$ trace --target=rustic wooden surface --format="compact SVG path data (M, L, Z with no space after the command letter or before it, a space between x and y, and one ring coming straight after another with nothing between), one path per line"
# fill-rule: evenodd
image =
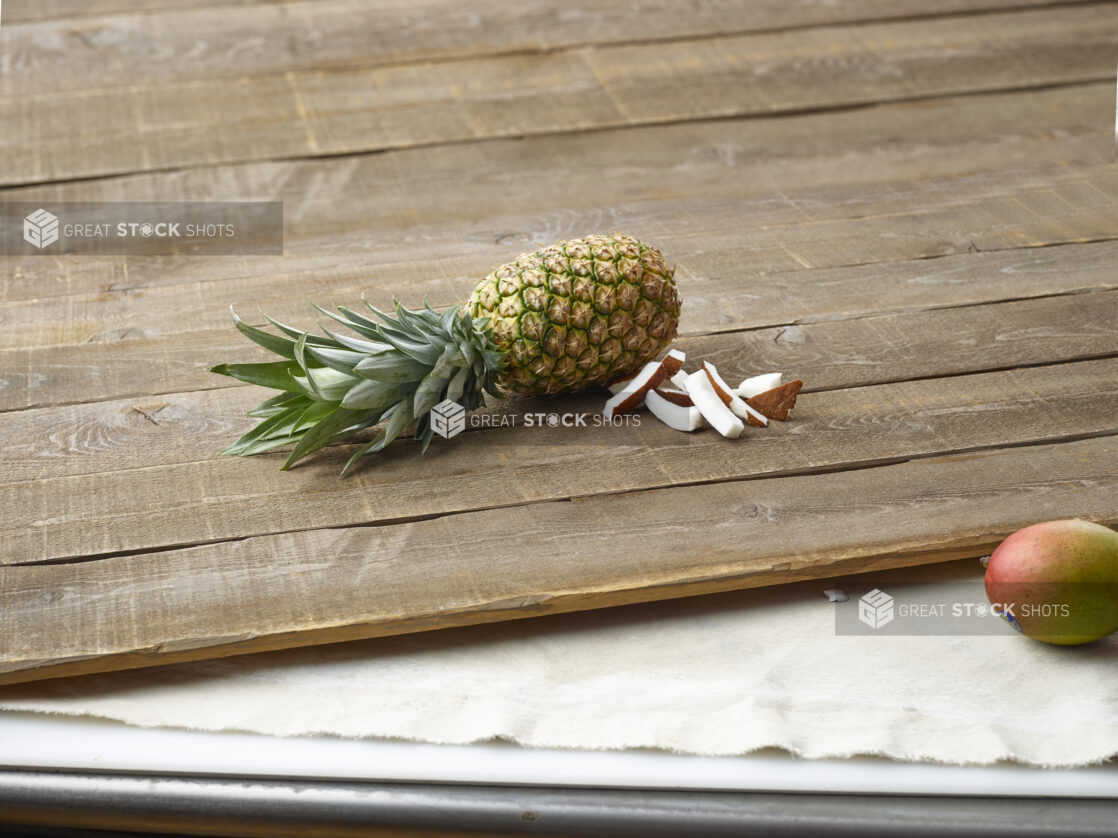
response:
M468 14L449 0L393 0L371 7L353 0L6 2L0 27L0 108L3 200L283 200L287 227L283 257L0 257L0 683L531 616L979 555L1028 522L1074 516L1118 524L1118 175L1112 135L1118 3L1039 0L891 0L646 3L638 20L626 0L475 3ZM807 382L792 420L729 442L709 431L686 437L649 421L631 431L472 430L419 456L406 440L345 481L335 475L354 446L340 445L283 474L280 454L232 460L216 452L253 423L243 415L262 391L205 372L215 362L263 357L229 326L227 305L312 324L308 301L460 300L487 270L539 242L617 228L657 244L675 265L685 303L679 346L718 365L730 379L778 368ZM493 403L490 413L554 409L554 401ZM600 394L565 399L563 410L598 410Z

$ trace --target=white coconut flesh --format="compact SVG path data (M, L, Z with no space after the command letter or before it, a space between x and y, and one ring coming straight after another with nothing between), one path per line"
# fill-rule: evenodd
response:
M737 438L744 430L744 423L723 402L705 371L700 370L687 376L685 389L704 419L722 435L728 438Z
M701 412L695 406L685 406L673 403L656 391L651 391L645 395L645 404L649 411L667 426L676 430L686 432L693 432L702 426L703 420Z
M742 399L732 391L718 373L715 366L704 360L702 367L714 390L721 400L731 411L735 415L746 420L754 420L762 426L767 426L768 418L750 406Z
M694 404L690 396L684 391L669 387L660 387L653 391L662 398L676 405L686 407L693 407Z
M622 378L617 379L607 385L607 387L612 394L616 394L622 391L642 370L637 370L636 372Z
M662 361L647 362L634 376L612 383L609 387L613 395L607 402L603 413L607 419L636 410L644 403L644 397L647 392L659 386L672 375L679 372L685 359L685 354L678 350L671 350Z
M646 363L636 372L608 384L612 395L603 412L608 419L646 407L659 419L673 429L691 432L709 423L723 436L736 439L744 430L745 423L763 427L768 425L769 418L746 401L781 387L783 383L782 372L768 373L747 378L736 388L729 387L714 365L704 361L699 372L689 374L682 369L686 354L678 350L670 350L662 361Z
M740 398L745 399L751 398L769 390L774 389L782 385L782 373L777 372L759 375L743 380L735 392Z

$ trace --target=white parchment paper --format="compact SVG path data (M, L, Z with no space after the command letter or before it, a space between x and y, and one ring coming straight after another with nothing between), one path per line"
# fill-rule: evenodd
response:
M212 730L241 730L284 736L324 734L462 744L498 738L530 746L590 749L654 748L706 755L735 755L774 745L810 759L872 753L903 760L982 765L1005 759L1044 766L1074 766L1100 762L1118 753L1118 635L1088 646L1063 648L1035 643L1000 625L993 635L848 636L835 634L835 608L857 609L857 599L872 588L920 577L920 594L931 602L985 601L981 568L972 560L931 567L421 634L1 688L0 709L105 717L137 725ZM821 592L838 586L849 592L850 601L830 604Z

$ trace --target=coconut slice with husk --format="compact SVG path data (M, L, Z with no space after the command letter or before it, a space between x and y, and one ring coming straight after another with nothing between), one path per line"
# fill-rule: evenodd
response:
M661 362L669 378L679 373L682 369L686 356L683 351L673 349L667 353Z
M748 399L782 385L782 374L778 372L759 375L743 380L735 392L741 399Z
M661 362L652 361L646 364L641 368L627 375L620 377L609 383L607 387L612 394L616 394L622 390L648 367L655 367L659 365L665 365L668 370L669 379L680 374L686 354L678 350L671 350Z
M616 416L634 411L642 405L648 392L663 384L668 378L681 370L685 355L677 350L671 350L661 362L648 362L633 376L626 381L622 385L607 402L603 411L606 418L611 420Z
M701 370L688 376L686 382L686 391L703 417L722 435L729 438L736 438L744 431L744 424L723 402L705 371Z
M659 366L659 362L652 361L637 370L627 375L614 380L606 386L612 394L617 394L623 389L647 368L654 368Z
M625 389L626 384L634 379L644 370L644 366L651 366L657 362L651 361L644 365L641 369L623 376L623 378L615 379L606 384L606 389L615 395Z
M754 426L763 427L767 425L768 421L765 416L750 406L733 392L717 372L716 368L705 360L702 364L702 370L707 376L714 390L724 404L738 417L744 419Z
M692 432L702 426L703 420L701 412L693 404L683 405L666 397L663 390L653 390L645 395L645 404L651 413L668 426L676 430L687 432ZM685 394L679 394L691 402L690 398Z
M790 410L795 406L798 393L803 385L802 380L797 379L762 393L747 400L748 405L772 419L783 421L787 421Z
M657 388L653 391L662 398L676 405L683 407L693 407L694 403L690 396L685 391L673 388L665 387Z

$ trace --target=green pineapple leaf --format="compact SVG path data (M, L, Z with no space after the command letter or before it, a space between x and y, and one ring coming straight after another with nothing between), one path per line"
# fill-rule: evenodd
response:
M265 313L261 312L262 316L270 323L286 335L294 339L304 336L307 344L311 346L328 347L334 346L331 340L310 334L304 331L288 326L277 321Z
M274 362L239 364L220 364L214 367L210 368L210 372L234 378L249 383L280 390L291 391L297 391L296 387L292 386L291 373L300 371L298 365L292 362L282 362Z
M332 442L338 433L355 419L354 412L344 409L340 405L335 407L314 425L304 432L292 451L282 468L287 471L292 467L302 458L311 454Z
M399 383L409 381L419 381L426 375L430 367L397 350L366 357L353 368L357 375L371 380L389 383Z
M257 450L263 450L258 447L262 441L269 440L278 435L290 434L301 410L297 407L291 407L259 424L221 452L224 454L244 456Z
M294 341L285 337L278 336L249 325L243 322L236 313L234 308L230 305L230 309L236 328L251 340L266 349L294 361Z
M356 333L353 338L322 327L322 338L265 316L278 335L246 324L233 313L235 325L251 340L285 359L261 364L220 364L212 371L283 391L248 412L261 421L223 452L244 456L291 445L284 467L288 470L303 458L367 428L383 427L351 455L342 474L347 473L362 455L377 453L412 427L424 453L434 437L428 415L433 406L448 398L471 410L484 404L483 388L497 394L496 375L504 358L478 323L456 306L439 313L425 300L422 310L410 311L395 300L395 317L377 309L362 297L362 302L381 322L340 305L337 314L317 306L317 310Z
M303 397L300 393L287 391L277 394L246 412L247 417L268 418L287 409L295 401Z
M351 374L356 366L366 357L363 353L345 349L330 348L315 346L308 346L307 350L312 357L333 370L344 373Z
M382 409L387 408L413 393L418 386L418 382L391 383L368 380L361 380L346 392L340 404L347 409L361 410Z

